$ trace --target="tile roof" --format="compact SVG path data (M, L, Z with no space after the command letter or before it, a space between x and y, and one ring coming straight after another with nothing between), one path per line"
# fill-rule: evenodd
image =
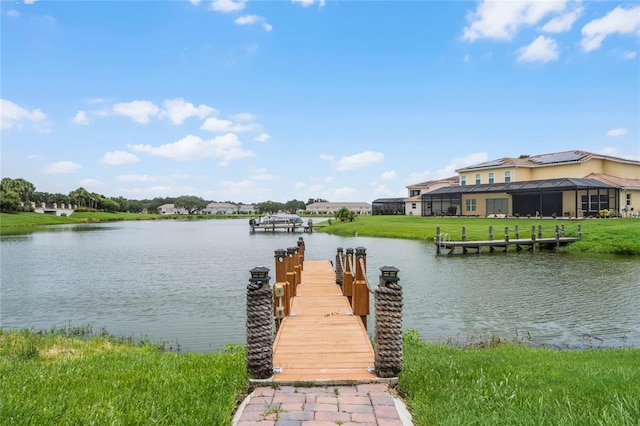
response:
M593 179L614 186L621 188L635 188L640 189L640 179L632 179L613 176L597 173L592 173L585 177L587 179Z

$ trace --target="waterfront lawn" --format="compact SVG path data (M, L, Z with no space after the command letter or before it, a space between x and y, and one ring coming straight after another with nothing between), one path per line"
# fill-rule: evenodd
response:
M151 424L172 425L229 425L239 397L246 391L247 381L245 351L241 348L232 348L224 353L212 354L180 353L161 351L158 345L147 343L129 343L101 335L84 338L75 337L66 332L38 333L27 331L9 331L0 329L0 418L3 425Z
M491 340L480 346L464 348L422 343L415 332L406 332L404 338L404 368L400 376L399 387L416 425L455 425L468 424L491 425L529 425L558 424L571 425L637 425L640 417L640 349L553 350Z
M467 239L471 241L488 240L489 226L493 228L494 240L504 239L504 229L508 226L510 238L514 238L515 225L518 225L520 238L531 238L531 226L542 227L543 237L554 237L556 225L565 227L565 237L576 237L578 225L582 228L582 239L562 249L571 252L580 252L640 255L640 219L630 218L572 220L564 219L491 218L396 216L361 216L353 222L341 222L333 220L332 225L318 228L318 231L341 236L352 236L356 234L363 236L413 239L434 242L437 227L452 240L460 240L462 235L462 227L465 227Z

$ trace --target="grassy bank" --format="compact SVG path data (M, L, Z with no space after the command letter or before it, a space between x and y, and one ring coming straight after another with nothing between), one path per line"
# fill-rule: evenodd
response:
M5 425L135 424L230 425L237 402L248 392L245 352L240 346L217 354L181 354L162 351L154 344L125 342L103 333L89 333L83 328L43 333L0 330L0 418ZM494 341L475 347L462 348L422 343L414 332L406 332L404 346L404 368L398 385L416 425L501 424L519 425L550 424L582 425L586 424L637 425L640 415L640 349L556 351Z
M639 425L640 419L640 349L592 350L569 350L557 351L494 341L490 342L489 347L457 348L421 342L414 333L406 333L404 340L404 369L401 374L399 386L417 425L458 425L467 424L492 425Z
M123 342L105 335L89 337L84 333L69 332L64 330L46 334L0 330L0 418L3 425L155 424L168 425L230 425L237 398L246 391L247 381L245 352L239 349L217 354L181 354L162 351L155 345L147 343L137 344Z
M531 238L531 226L542 226L544 236L550 237L554 235L556 225L565 225L565 235L569 237L577 236L577 226L581 226L583 235L581 240L563 249L572 252L580 252L640 255L640 220L632 218L616 219L593 219L585 220L508 218L500 219L443 217L395 216L367 216L358 218L353 222L343 222L333 221L330 226L316 227L317 231L343 236L351 236L355 234L363 236L412 239L430 241L434 241L437 226L441 228L441 233L448 233L451 240L460 240L462 233L462 226L466 228L467 240L488 240L488 228L492 225L494 239L503 239L505 226L509 228L510 238L514 238L514 231L517 224L521 238Z

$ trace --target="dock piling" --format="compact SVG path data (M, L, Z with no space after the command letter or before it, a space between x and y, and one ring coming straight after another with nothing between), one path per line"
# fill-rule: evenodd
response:
M379 284L375 290L375 330L374 334L375 366L376 375L381 378L397 377L403 367L402 342L402 309L403 303L402 288L399 283L398 269L392 266L382 266Z
M250 271L251 275L247 289L246 335L247 343L247 372L252 379L265 379L273 376L273 303L272 290L269 284L269 269L265 267L256 267Z

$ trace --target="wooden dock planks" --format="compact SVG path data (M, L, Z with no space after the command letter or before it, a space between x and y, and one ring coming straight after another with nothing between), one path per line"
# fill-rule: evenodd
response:
M330 261L313 261L305 260L302 282L297 289L297 296L292 299L291 315L283 320L274 343L273 366L283 370L273 375L273 382L297 382L301 381L337 383L359 381L375 381L376 375L367 369L374 366L374 353L368 334L359 317L351 315L351 309L347 299L335 283L335 275Z

